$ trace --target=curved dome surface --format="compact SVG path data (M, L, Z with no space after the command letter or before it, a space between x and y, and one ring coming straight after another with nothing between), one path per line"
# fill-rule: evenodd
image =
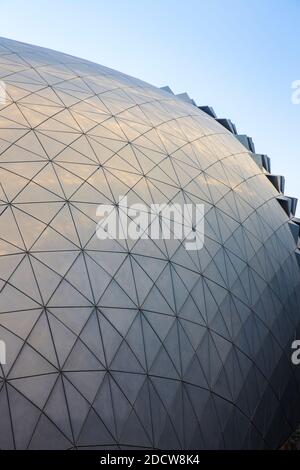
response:
M300 420L299 391L299 373L290 360L291 342L299 330L300 275L295 253L295 242L288 226L288 218L276 200L278 193L248 152L223 126L197 108L166 92L131 77L93 63L49 50L0 38L0 77L6 88L6 99L0 106L0 339L6 343L6 364L0 367L0 448L166 448L170 449L233 448L276 448L291 434ZM196 252L187 252L181 240L99 240L95 234L97 205L117 202L120 195L127 195L129 202L205 204L205 239L203 248Z

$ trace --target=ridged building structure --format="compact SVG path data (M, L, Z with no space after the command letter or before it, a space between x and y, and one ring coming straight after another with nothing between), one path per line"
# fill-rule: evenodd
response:
M269 157L256 153L251 138L239 135L230 120L218 119L210 106L197 106L186 94L175 96L168 88L160 89L111 69L61 53L0 38L0 79L6 90L6 98L0 105L0 340L6 343L7 361L0 368L0 449L133 449L255 449L280 447L300 422L299 388L300 370L291 363L291 342L300 335L299 219L295 217L296 200L283 195L284 178L271 174ZM184 240L99 240L96 236L96 208L102 204L116 204L120 195L127 195L129 203L141 202L150 208L151 203L203 204L205 208L205 240L202 250L190 252L185 249Z

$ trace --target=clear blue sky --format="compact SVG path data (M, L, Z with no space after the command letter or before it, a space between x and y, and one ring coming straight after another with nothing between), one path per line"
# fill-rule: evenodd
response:
M199 105L209 104L213 106L219 117L229 117L237 126L239 131L253 137L258 153L267 153L272 159L273 173L286 175L286 194L300 197L300 105L293 105L291 101L291 83L295 80L300 80L300 0L78 0L0 0L0 35L13 39L51 48L91 60L140 78L157 86L169 85L176 93L187 91Z

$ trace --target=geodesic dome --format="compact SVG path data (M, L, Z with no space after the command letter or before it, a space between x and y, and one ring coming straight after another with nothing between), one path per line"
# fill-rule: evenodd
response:
M111 69L57 52L5 39L0 39L0 78L6 87L6 99L0 106L0 338L7 346L7 362L0 367L0 448L166 448L170 449L233 448L277 448L291 433L300 419L299 392L299 373L290 360L291 341L299 331L300 273L295 254L295 240L288 224L289 217L277 202L278 192L244 146L216 120L196 107L165 91ZM183 240L99 240L96 236L96 206L116 203L120 195L127 195L129 202L156 203L205 204L205 241L202 249L195 252L186 251Z

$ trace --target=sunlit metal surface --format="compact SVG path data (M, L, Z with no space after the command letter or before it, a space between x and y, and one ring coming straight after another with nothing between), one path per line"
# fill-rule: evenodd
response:
M298 368L291 365L291 342L299 332L300 274L294 251L295 242L288 226L288 217L277 202L278 192L234 136L207 114L167 92L128 76L93 63L56 52L8 40L0 39L0 78L6 85L6 99L0 106L0 337L7 346L7 364L1 366L0 395L0 448L6 448L260 448L275 448L281 445L296 427L300 417ZM200 252L187 252L180 240L120 240L100 241L95 235L97 205L117 202L120 195L128 195L128 202L159 203L203 203L205 207L205 244Z

